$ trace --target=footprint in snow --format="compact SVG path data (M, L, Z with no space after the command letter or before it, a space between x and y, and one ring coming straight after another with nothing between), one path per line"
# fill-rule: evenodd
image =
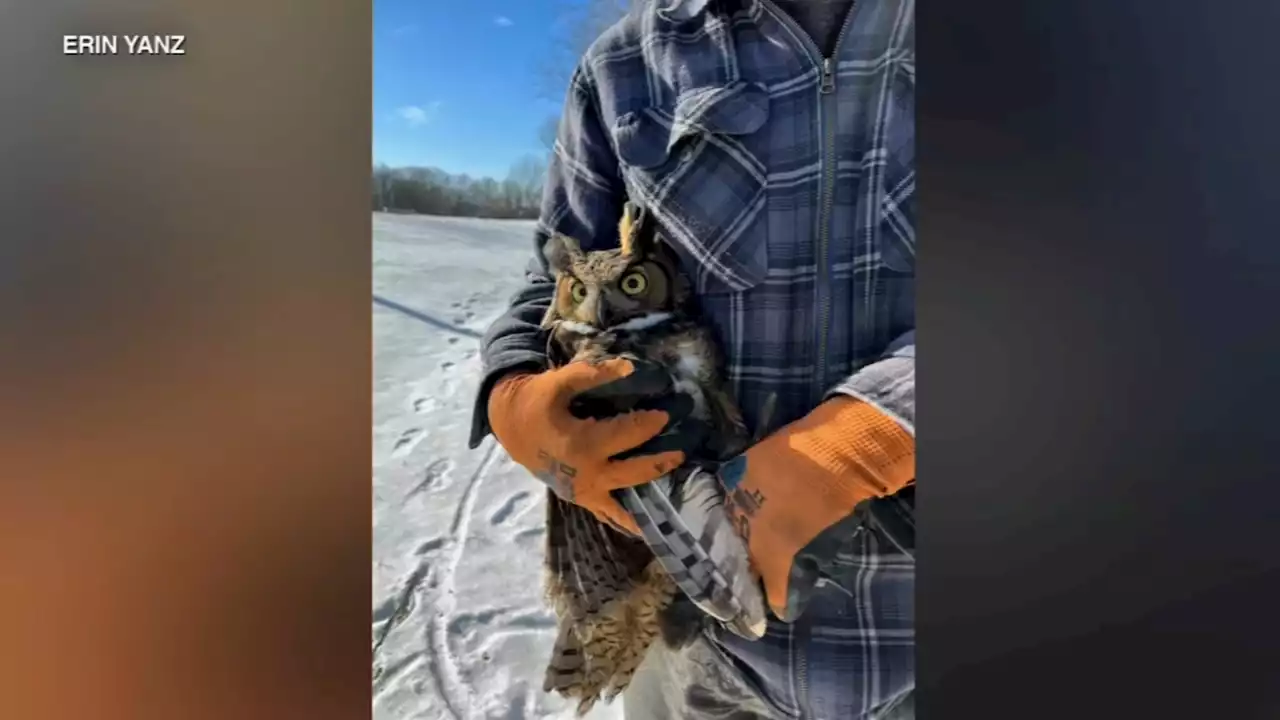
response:
M521 530L515 534L513 538L516 542L521 543L537 541L541 541L545 534L545 528L541 526L537 526Z
M408 455L421 440L425 438L426 434L419 428L410 428L402 433L395 443L391 453L392 458L402 458Z
M555 616L548 611L539 609L530 609L510 617L505 624L509 627L531 630L546 630L555 628L557 623Z
M549 611L537 608L491 607L472 613L464 613L454 616L449 623L450 634L454 636L468 636L483 631L487 634L519 634L527 632L539 632L554 628L556 624L555 617ZM491 644L487 636L483 645L487 646Z
M423 479L406 493L405 498L407 500L423 492L430 491L437 491L448 487L451 483L450 473L454 466L452 460L441 458L430 463L423 471Z
M420 556L428 554L443 547L446 543L446 539L439 537L433 537L423 542L415 549L414 554Z
M473 613L464 613L454 616L448 623L451 635L469 635L476 629L480 627L487 627L497 618L511 612L512 608L496 607L486 609Z
M530 493L526 491L518 491L506 499L498 509L493 512L489 519L490 525L503 525L509 520L517 518L531 507Z

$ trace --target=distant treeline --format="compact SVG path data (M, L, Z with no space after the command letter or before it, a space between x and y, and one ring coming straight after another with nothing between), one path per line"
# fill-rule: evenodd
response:
M375 211L497 218L537 218L546 166L545 158L530 155L515 163L504 180L455 175L430 167L374 167L372 183L372 206ZM632 7L642 5L650 0L552 0L558 18L540 64L535 70L534 91L542 99L558 106L563 103L573 70L590 44ZM549 153L553 147L557 131L557 118L551 115L538 129L538 139Z
M513 164L505 179L481 178L451 174L436 168L426 167L391 168L386 166L374 167L372 179L372 210L379 211L470 217L535 219L538 215L546 166L543 158L528 156Z

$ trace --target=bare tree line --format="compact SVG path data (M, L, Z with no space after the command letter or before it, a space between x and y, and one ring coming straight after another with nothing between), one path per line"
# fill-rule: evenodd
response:
M505 179L477 178L446 172L434 167L413 167L393 168L382 165L373 168L371 197L373 210L379 211L494 218L537 218L548 156L530 155L516 160ZM648 0L560 0L560 19L547 46L547 52L537 70L534 90L538 97L558 104L562 102L576 64L595 39L629 10ZM553 152L559 121L557 114L544 119L537 132L538 139L548 153Z
M374 168L372 178L372 209L377 211L492 218L536 218L539 210L546 165L545 157L530 154L513 164L506 178L500 181L490 177L474 178L464 174L452 174L433 167L392 168L382 165Z

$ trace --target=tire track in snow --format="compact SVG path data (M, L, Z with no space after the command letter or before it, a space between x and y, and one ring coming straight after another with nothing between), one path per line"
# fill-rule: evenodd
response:
M401 304L374 294L373 303L398 312L448 332L477 340L482 339L482 334L474 330L456 325L429 314L410 308Z
M414 652L387 666L375 666L373 681L373 693L375 698L380 695L387 684L414 669L423 660L421 652Z
M488 471L499 454L497 442L487 437L484 454L476 469L469 478L454 515L449 531L449 556L439 573L439 594L436 614L428 624L428 642L432 656L429 666L433 678L448 711L456 720L463 720L470 716L472 698L468 687L462 678L457 659L448 641L451 616L456 607L455 576L463 558L467 537L477 501L479 489Z
M373 652L375 656L379 653L383 644L391 632L405 620L413 610L415 602L415 594L428 574L430 566L423 561L414 569L395 598L393 603L384 603L375 614L375 619L384 623L377 634L373 646Z

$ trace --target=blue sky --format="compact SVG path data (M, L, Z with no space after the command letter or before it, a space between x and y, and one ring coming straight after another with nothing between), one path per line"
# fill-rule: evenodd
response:
M503 178L513 162L524 154L544 152L537 136L540 125L559 109L559 103L539 98L540 76L564 6L563 0L374 0L373 157L375 163L434 166L450 172Z

